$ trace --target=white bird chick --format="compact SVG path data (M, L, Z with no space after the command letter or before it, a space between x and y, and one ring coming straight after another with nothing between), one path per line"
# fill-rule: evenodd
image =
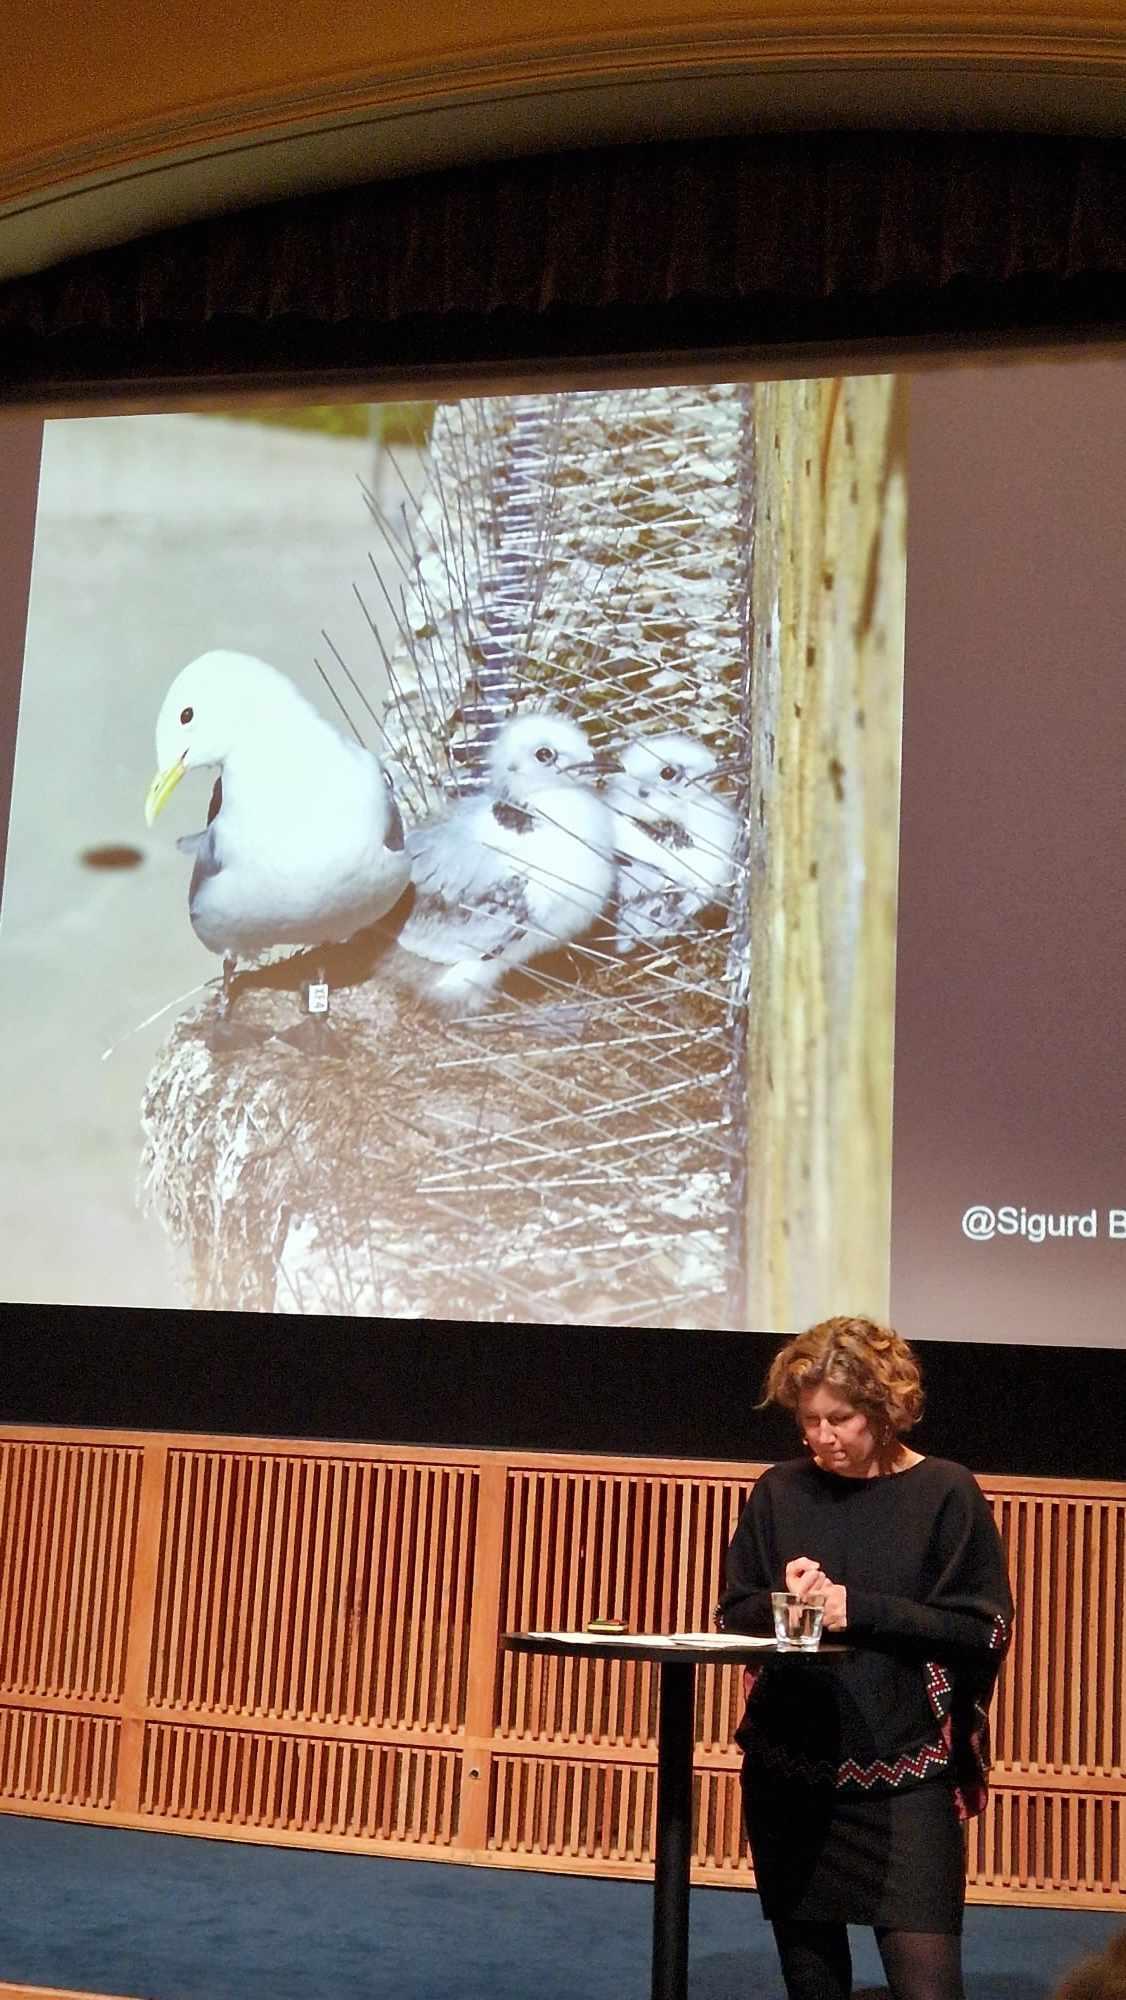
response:
M608 787L606 797L614 816L617 866L617 952L624 955L642 943L653 944L679 933L710 904L723 901L732 881L739 821L732 807L712 790L710 783L720 768L711 750L689 735L670 733L632 741L621 756L621 772Z
M373 753L345 738L323 718L285 676L258 658L231 651L211 651L191 662L176 676L163 702L156 725L157 772L145 800L145 818L150 826L186 773L197 768L218 768L206 830L178 843L195 857L188 898L191 925L203 944L224 959L223 1013L228 1010L234 960L279 945L314 947L345 940L386 913L402 895L410 876L402 823L383 765Z
M441 1004L470 1009L482 1005L508 969L576 939L595 921L614 891L613 818L601 797L581 782L594 768L590 745L581 727L561 715L543 712L521 716L505 724L488 754L488 789L407 835L417 902L398 939L408 952L450 968L435 983L431 993Z

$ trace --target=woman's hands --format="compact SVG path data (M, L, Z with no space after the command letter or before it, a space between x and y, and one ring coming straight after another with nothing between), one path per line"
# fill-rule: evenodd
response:
M827 1631L841 1631L847 1627L847 1598L845 1586L829 1583L824 1591L822 1600L824 1605L823 1629Z
M823 1630L838 1631L847 1626L847 1602L846 1587L832 1582L813 1559L802 1556L787 1563L785 1570L785 1588L805 1601L820 1602L824 1607Z

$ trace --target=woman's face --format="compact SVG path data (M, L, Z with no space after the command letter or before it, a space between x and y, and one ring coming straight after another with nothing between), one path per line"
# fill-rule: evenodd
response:
M800 1390L797 1413L800 1426L817 1464L826 1470L848 1477L870 1477L877 1473L877 1440L867 1413L851 1404L839 1391L827 1383Z

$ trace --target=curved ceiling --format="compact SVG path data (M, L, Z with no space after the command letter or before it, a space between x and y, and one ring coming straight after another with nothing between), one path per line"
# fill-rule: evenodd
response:
M1126 6L1123 1L989 6L848 0L773 7L751 0L561 0L479 0L471 15L452 0L373 10L368 0L244 0L99 0L44 16L39 0L6 0L7 62L0 89L0 278L39 270L70 256L185 220L316 189L519 153L694 134L808 127L950 127L1062 132L1126 133Z

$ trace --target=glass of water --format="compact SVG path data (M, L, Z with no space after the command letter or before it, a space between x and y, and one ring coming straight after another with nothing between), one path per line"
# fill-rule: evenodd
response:
M814 1650L819 1646L825 1609L821 1603L799 1598L795 1593L782 1591L772 1593L773 1620L776 1640L783 1646Z

